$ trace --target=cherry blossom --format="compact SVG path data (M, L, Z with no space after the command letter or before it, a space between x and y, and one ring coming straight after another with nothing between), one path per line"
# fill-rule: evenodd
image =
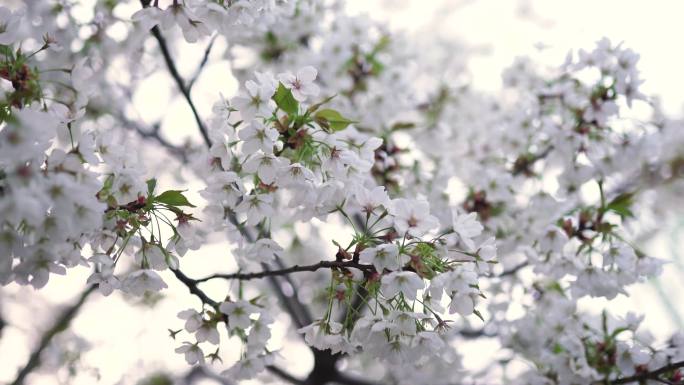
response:
M258 308L246 301L239 301L235 302L225 302L221 304L219 308L222 313L228 316L228 324L231 329L238 328L245 329L249 327L251 322L250 315L258 312Z
M320 91L319 86L313 83L317 76L317 70L311 66L301 67L295 74L289 73L289 72L280 74L278 77L283 84L292 91L294 98L300 102L305 101L309 97L314 97L318 95Z
M413 236L422 236L428 231L436 228L439 224L437 218L429 214L429 203L425 201L415 200L411 200L400 198L391 201L389 211L394 221L394 225L398 233L403 234L407 234Z
M413 272L408 271L406 272L393 272L382 277L382 290L384 297L391 298L400 293L404 295L407 299L412 300L416 298L416 292L424 288L425 284L421 278Z

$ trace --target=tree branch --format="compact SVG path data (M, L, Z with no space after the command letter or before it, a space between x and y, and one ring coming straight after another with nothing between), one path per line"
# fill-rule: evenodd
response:
M299 301L297 285L295 283L289 275L290 274L286 274L282 276L292 289L293 293L287 300L291 300L292 304L296 309L296 311L299 315L301 324L300 328L313 322L313 318L310 311L308 307L307 307ZM275 256L277 265L281 269L285 268L283 263L281 259L277 256ZM262 262L262 266L265 270L269 271L269 266ZM268 279L272 280L274 284L277 282L274 275Z
M191 109L193 113L201 134L207 147L211 147L211 141L209 137L207 129L197 111L190 94L190 88L185 86L185 82L179 73L176 67L165 40L157 26L151 29L152 34L158 42L168 69L170 73ZM283 303L286 309L298 326L301 327L311 322L308 310L296 297L289 297L285 295L275 275L265 275L273 289ZM197 287L198 282L187 277L179 270L172 270L178 279L188 287L191 293L197 296L205 303L216 305L216 302L212 300L201 290ZM245 229L237 225L237 219L233 215L231 219L246 239L250 242L255 242L254 237ZM150 0L141 0L141 3L144 8L150 6ZM296 287L292 281L288 282L296 293ZM265 270L268 271L268 266L265 266ZM204 56L208 57L208 53Z
M170 269L179 281L181 282L189 289L190 293L198 297L203 303L216 307L219 306L217 302L213 300L197 286L197 281L188 277L178 269Z
M64 311L51 328L46 331L41 338L37 347L31 354L27 363L18 373L16 378L10 385L23 385L26 378L33 370L39 367L42 353L48 346L54 337L61 332L67 329L90 294L96 289L96 285L91 285L83 291L76 303L65 309Z
M191 91L197 80L201 74L208 61L211 51L214 45L216 39L218 35L216 34L212 36L212 37L209 43L204 52L203 57L197 69L191 79L188 83L187 88L188 91Z
M379 385L379 383L370 381L346 374L341 372L337 372L336 376L334 377L334 381L340 384L347 385Z
M176 67L165 40L157 26L151 29L152 34L158 42L168 69L170 73L191 109L194 115L200 131L207 147L211 147L211 141L206 128L193 103L190 93L190 88L185 86L185 82L178 71ZM301 304L297 298L291 298L285 295L280 285L274 276L267 276L269 282L276 293L284 303L289 313L301 327L307 319L308 310ZM179 280L186 284L192 293L199 296L203 301L210 300L205 294L202 299L203 292L197 288L197 282L190 279L179 271L175 270L174 273ZM255 242L254 237L245 229L237 226L239 230L249 242ZM150 5L150 0L140 0L144 9ZM208 61L210 47L204 52ZM237 225L236 218L232 217L231 219ZM291 287L296 291L294 284L290 282ZM303 315L304 319L300 319Z
M353 268L365 271L373 271L375 266L362 264L351 261L322 261L317 263L309 265L295 265L290 267L274 270L265 270L258 272L249 273L215 274L194 280L196 282L203 282L218 278L223 279L227 279L248 280L274 276L280 276L298 272L313 272L323 268L338 269Z
M209 137L207 129L202 120L191 98L189 89L178 71L169 51L168 46L158 27L154 26L151 30L152 34L158 42L167 67L171 75L192 111L205 144L209 147L211 146L211 141Z
M185 285L193 295L197 296L203 303L208 304L216 308L219 304L213 300L197 286L197 281L188 277L178 269L171 269L177 279ZM286 380L294 384L303 384L304 382L298 379L277 366L270 365L266 367L270 372L282 379ZM211 378L218 379L212 376Z
M503 271L502 273L497 276L498 277L502 277L515 274L520 270L525 267L528 266L528 262L526 261L515 266L508 270Z
M269 283L288 313L299 328L311 323L311 317L308 310L299 300L296 296L296 287L292 281L287 282L292 286L295 296L286 296L279 282L274 275L265 275ZM249 232L245 227L240 225L237 218L233 212L229 216L230 221L238 230L248 242L253 243L256 241L256 237ZM269 266L262 262L263 271L270 271Z
M270 365L266 367L267 370L276 376L284 380L296 385L303 385L304 381L297 378L280 368L274 365Z
M594 385L603 385L608 384L613 385L635 383L640 383L649 380L653 380L658 381L660 376L667 373L678 369L684 367L684 361L680 361L678 362L674 362L653 371L647 372L642 373L627 377L616 379L608 382L602 381L598 381L594 382Z

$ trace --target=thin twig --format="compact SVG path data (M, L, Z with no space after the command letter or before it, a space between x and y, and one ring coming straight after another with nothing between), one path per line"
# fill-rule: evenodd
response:
M190 293L196 296L204 303L216 308L219 304L213 300L197 286L197 281L192 279L188 277L178 269L171 269L171 270L178 280L181 282L189 289Z
M502 273L497 276L498 277L502 277L516 274L519 271L523 268L527 266L528 266L528 262L526 261L515 266L508 270L503 271Z
M295 265L290 267L274 270L264 270L259 272L247 273L219 274L214 274L203 278L195 279L195 282L203 282L215 279L227 279L248 280L274 276L281 276L299 272L313 272L323 268L340 269L353 268L364 271L374 271L374 265L367 265L350 261L322 261L317 263L309 265Z
M204 68L208 62L209 56L213 48L216 39L218 35L216 34L212 36L212 37L209 43L204 52L203 57L197 69L191 79L188 83L187 87L188 91L191 91L197 80L201 74Z
M152 34L158 42L167 67L171 75L192 111L205 144L209 147L211 146L211 141L209 137L207 129L202 120L191 98L189 90L177 69L167 45L166 41L157 26L156 26L151 29Z
M299 328L311 323L308 309L301 303L296 295L296 286L292 283L288 282L292 287L295 295L291 296L286 296L279 281L277 280L275 275L267 275L266 277L270 285L277 295L279 300L283 305L288 313ZM249 232L245 227L240 225L237 218L233 212L229 216L230 221L250 244L256 242L256 237ZM262 263L263 271L271 271L267 264Z

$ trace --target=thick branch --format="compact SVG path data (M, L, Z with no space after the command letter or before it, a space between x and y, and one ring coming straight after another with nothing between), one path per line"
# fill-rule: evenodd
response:
M370 381L340 372L338 372L334 379L335 382L340 384L347 385L378 385L378 383Z
M85 302L89 295L95 290L96 286L92 285L87 288L80 296L76 303L67 308L56 321L52 327L43 334L37 347L30 356L27 363L19 372L15 380L10 385L22 385L29 374L40 365L41 354L48 346L54 337L68 327L77 314L79 310Z
M270 365L266 367L267 370L276 376L286 381L296 385L300 385L304 384L304 381L299 379L295 377L289 373L278 367L273 365Z

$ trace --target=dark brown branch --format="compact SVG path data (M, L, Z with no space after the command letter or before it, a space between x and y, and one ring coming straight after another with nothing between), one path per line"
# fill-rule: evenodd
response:
M22 385L29 374L41 364L41 353L45 350L56 335L68 328L71 322L75 317L82 306L90 294L96 289L96 285L91 285L83 291L76 303L65 309L56 321L52 327L43 334L37 347L31 354L27 363L18 373L16 378L10 385Z
M545 149L545 150L538 154L527 156L522 156L518 158L515 162L513 166L512 174L515 175L524 174L529 176L533 174L531 168L536 162L547 157L555 147L551 145Z
M345 385L379 385L379 383L370 381L353 376L341 372L337 372L337 374L334 378L334 382Z
M304 384L304 381L299 379L295 377L289 373L278 367L273 365L270 365L266 367L267 370L279 378L296 385L300 385Z
M288 313L299 328L311 323L311 317L308 308L300 302L296 295L296 287L292 281L288 279L288 284L290 284L293 289L294 295L290 296L285 295L280 283L276 278L276 275L267 275L266 277L270 285L277 295L279 300L283 305ZM248 242L253 243L256 241L256 237L249 232L245 227L240 225L234 213L233 213L228 216L230 221L245 238ZM263 271L269 271L270 269L267 265L262 263Z
M519 264L508 270L503 271L502 273L497 276L498 277L502 277L516 274L519 271L523 268L527 266L528 266L528 262L526 261Z
M161 34L160 29L156 26L151 29L152 34L158 42L168 69L170 73L194 114L198 127L207 147L211 147L211 141L208 135L208 132L192 100L189 87L186 86L176 67L165 40ZM288 312L295 321L299 327L301 327L311 322L308 310L295 296L289 297L285 295L275 275L270 274L265 276L283 304ZM172 270L177 278L188 287L191 293L197 296L205 303L212 304L214 307L216 303L212 300L201 290L197 287L198 281L191 279L178 270ZM230 218L249 242L254 242L255 238L245 229L237 224L237 219L233 216ZM150 6L150 0L140 0L144 8ZM292 281L288 282L296 293L296 287ZM316 359L316 365L320 365L318 357ZM315 368L312 374L318 373ZM269 270L266 265L265 270ZM333 370L335 360L333 360Z
M152 34L158 42L168 69L171 75L191 108L205 143L207 147L211 147L211 141L208 135L208 132L192 100L189 87L186 86L184 81L176 67L165 40L157 26L151 29ZM285 295L280 285L275 276L267 276L269 282L273 289L284 304L288 312L301 328L310 317L306 317L308 310L296 297L292 298ZM210 300L206 295L202 299L202 291L197 288L197 282L190 279L179 271L173 271L182 282L186 284L192 293L199 296L203 301ZM245 229L237 224L236 218L232 215L231 220L250 243L255 241L254 237ZM151 0L141 0L141 3L144 8L150 6ZM296 288L293 283L290 283L295 291L296 293ZM209 53L206 53L207 61Z
M375 266L362 264L351 261L322 261L317 263L309 265L295 265L290 267L274 270L264 270L259 272L247 273L219 274L215 274L194 280L196 282L204 282L213 279L227 279L248 280L274 276L281 276L299 272L313 272L323 268L338 269L354 268L364 271L373 271Z
M211 141L209 137L207 129L202 120L191 98L189 89L185 84L185 82L178 71L167 44L158 27L156 26L151 29L152 34L158 42L166 65L170 73L191 109L205 144L209 147L211 146ZM143 0L143 4L145 7L145 3Z
M5 320L0 316L0 337L2 336L2 332L5 326L7 326L7 324Z
M594 385L604 385L608 384L613 385L635 383L640 383L645 381L650 380L658 381L660 376L667 373L678 369L684 367L684 361L678 361L680 362L675 362L655 370L613 380L608 382L602 381L598 381L594 382Z
M191 79L188 83L187 88L188 91L191 91L194 85L201 74L204 68L208 62L209 56L214 45L216 39L218 35L215 34L211 39L209 43L204 52L203 57L197 69Z
M197 281L188 277L178 269L171 269L177 279L185 285L189 289L190 293L196 296L204 303L214 307L218 307L218 303L210 298L197 286ZM282 379L286 380L294 384L303 384L303 381L296 378L282 369L271 364L267 369Z
M219 304L213 300L197 286L197 281L188 277L183 273L179 270L175 269L171 269L171 270L178 280L181 282L189 289L190 293L198 297L203 303L207 304L216 308Z

